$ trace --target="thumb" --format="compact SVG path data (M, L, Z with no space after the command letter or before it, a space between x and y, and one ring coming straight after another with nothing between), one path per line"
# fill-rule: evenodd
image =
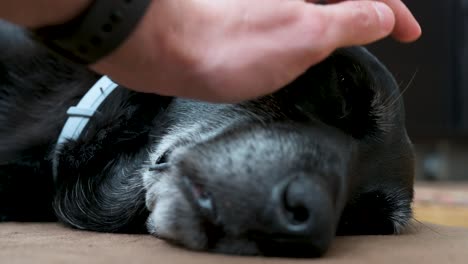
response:
M392 10L384 3L373 1L346 1L340 3L328 5L308 5L307 16L314 20L323 27L321 31L321 36L317 36L321 45L325 49L342 47L356 45L365 45L385 37L391 34L395 25L395 16ZM317 21L318 18L322 21Z

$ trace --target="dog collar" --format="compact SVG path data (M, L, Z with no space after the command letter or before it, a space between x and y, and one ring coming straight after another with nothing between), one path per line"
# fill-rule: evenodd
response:
M53 177L55 182L57 181L58 165L58 155L60 152L62 145L66 142L72 140L77 140L90 120L94 115L99 107L104 101L104 100L119 86L106 76L104 76L97 81L83 97L76 106L70 107L67 111L68 118L60 134L54 151L53 164Z

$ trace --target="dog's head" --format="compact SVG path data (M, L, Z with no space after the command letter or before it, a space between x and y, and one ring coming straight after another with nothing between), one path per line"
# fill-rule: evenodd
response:
M411 216L410 204L412 197L413 153L404 125L404 110L397 85L390 73L370 54L362 48L351 48L338 51L322 63L312 68L285 88L273 95L240 104L217 105L178 99L171 104L154 130L154 150L150 155L150 169L144 167L143 178L146 190L146 204L151 213L147 223L149 231L156 236L192 249L235 254L254 254L300 256L318 256L325 252L335 234L378 234L399 233Z

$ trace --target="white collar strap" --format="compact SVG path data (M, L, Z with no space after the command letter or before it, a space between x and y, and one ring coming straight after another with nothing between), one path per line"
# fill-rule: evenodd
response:
M67 111L68 118L60 134L54 151L53 164L53 177L55 182L57 181L58 155L63 144L70 140L77 140L90 120L94 115L99 107L104 101L104 100L119 86L106 76L104 76L97 81L83 97L77 105L70 107Z

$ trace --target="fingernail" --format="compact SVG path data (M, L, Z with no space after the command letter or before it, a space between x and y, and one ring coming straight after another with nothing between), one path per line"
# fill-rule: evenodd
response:
M389 31L394 28L393 27L395 22L395 17L393 12L386 4L379 2L373 2L373 5L376 11L381 26L384 31Z

